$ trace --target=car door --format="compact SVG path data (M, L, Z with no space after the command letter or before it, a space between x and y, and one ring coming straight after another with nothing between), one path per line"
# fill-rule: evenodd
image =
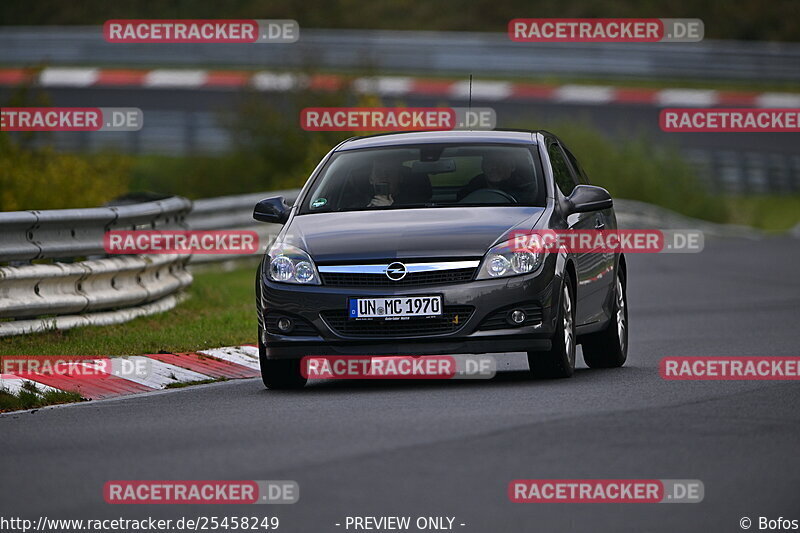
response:
M599 273L598 286L598 290L601 297L600 301L604 303L612 301L613 293L616 289L615 280L615 265L617 264L618 254L610 250L606 250L599 254L603 259L602 268ZM617 222L613 208L609 208L596 212L595 229L613 231L617 231ZM592 185L582 166L569 148L562 143L561 146L567 157L568 161L574 169L580 183L587 185ZM607 317L599 316L600 320Z
M577 292L576 321L578 325L592 323L602 318L602 305L605 294L602 290L606 280L598 276L605 267L605 256L601 253L584 252L573 254L576 259L577 283ZM547 147L557 189L556 193L568 197L579 183L578 175L569 162L563 150L557 141L552 141ZM574 230L589 230L600 229L604 221L603 215L596 212L570 214L566 219L568 228Z

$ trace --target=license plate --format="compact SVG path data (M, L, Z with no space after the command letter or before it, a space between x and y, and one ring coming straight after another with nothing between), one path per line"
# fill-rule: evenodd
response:
M442 314L441 296L411 296L405 297L363 298L350 298L349 303L349 318L391 318L436 316Z

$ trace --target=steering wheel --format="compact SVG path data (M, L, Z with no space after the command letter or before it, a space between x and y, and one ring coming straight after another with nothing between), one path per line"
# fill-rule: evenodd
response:
M484 188L473 191L460 200L459 203L497 203L500 199L513 203L519 203L510 193L497 189Z

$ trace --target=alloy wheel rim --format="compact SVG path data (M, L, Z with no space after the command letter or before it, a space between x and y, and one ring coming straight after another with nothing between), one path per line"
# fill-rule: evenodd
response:
M626 330L625 307L626 305L624 291L621 279L618 275L616 283L617 301L617 310L616 317L618 337L621 351L624 351L626 343Z
M567 357L571 365L573 364L574 356L574 340L573 323L571 297L568 287L564 286L563 309L563 317L564 343Z

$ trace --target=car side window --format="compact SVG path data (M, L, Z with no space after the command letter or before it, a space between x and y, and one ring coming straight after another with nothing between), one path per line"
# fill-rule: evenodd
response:
M574 155L571 151L564 146L561 146L564 152L567 156L574 170L577 175L578 179L581 184L589 185L590 183L586 174L582 167L579 163Z
M567 162L561 150L557 144L554 143L549 146L548 152L554 176L555 181L560 191L566 196L571 194L576 185L574 178Z

